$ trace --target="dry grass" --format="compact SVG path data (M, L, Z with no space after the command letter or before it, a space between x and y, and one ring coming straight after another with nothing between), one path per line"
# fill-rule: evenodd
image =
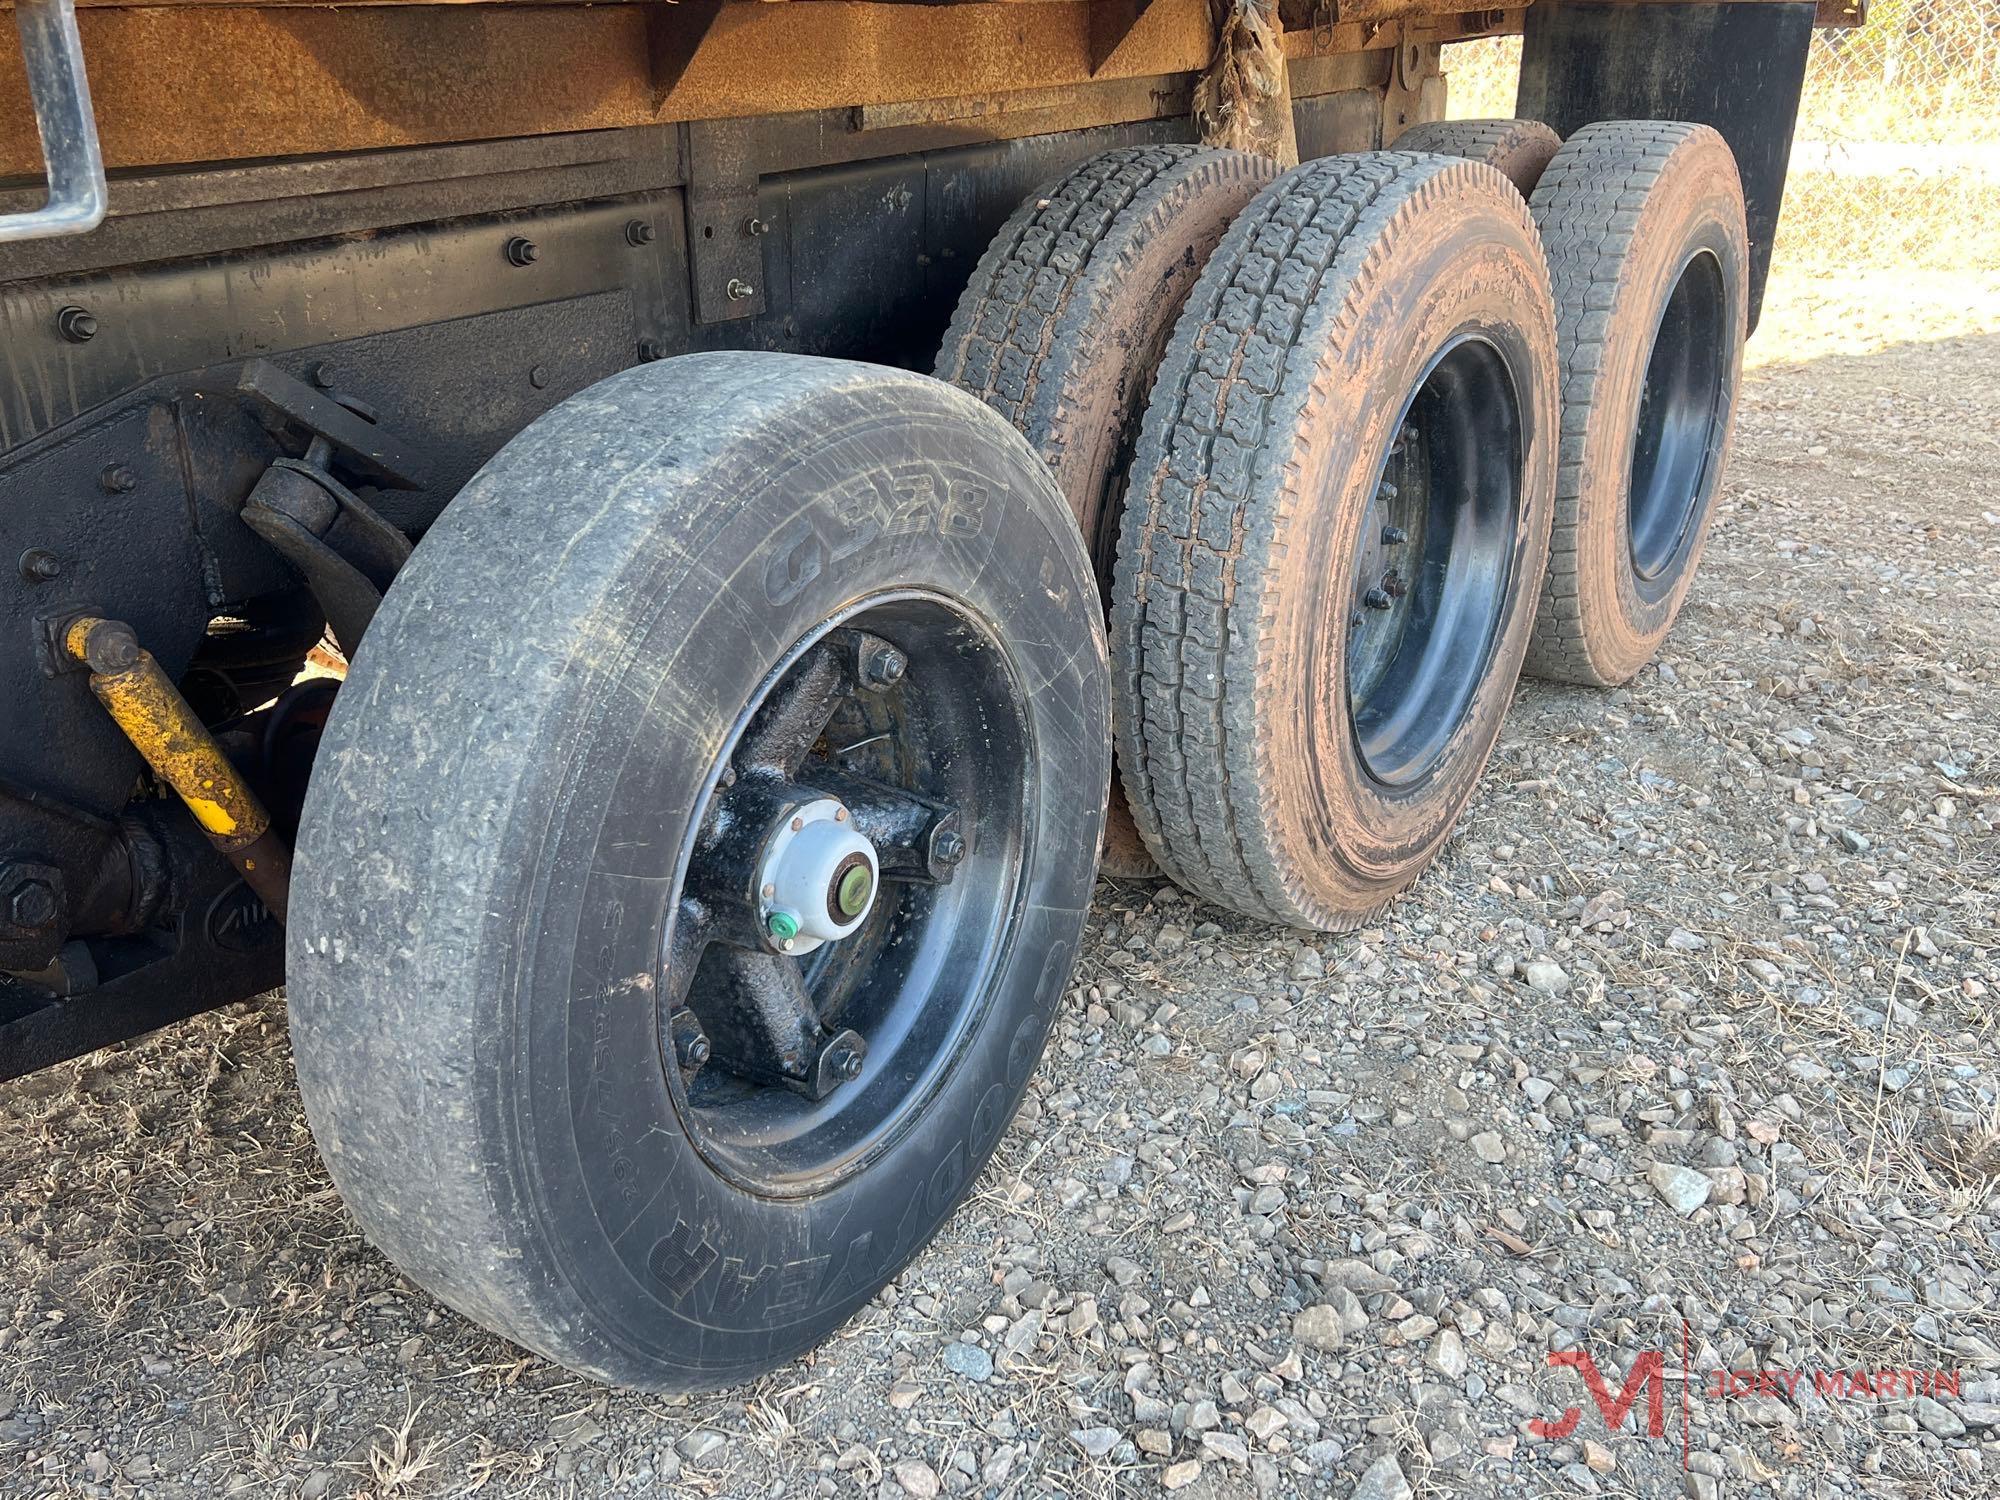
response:
M1876 0L1868 26L1855 31L1821 31L1812 46L1775 254L1790 264L1844 270L1859 266L1979 271L2000 268L2000 26L1990 0ZM1512 116L1521 39L1501 38L1447 47L1444 60L1453 118Z

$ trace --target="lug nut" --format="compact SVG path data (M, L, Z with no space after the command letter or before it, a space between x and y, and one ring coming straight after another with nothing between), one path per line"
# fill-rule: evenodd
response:
M712 1057L712 1045L697 1017L689 1010L683 1009L675 1013L672 1020L672 1037L677 1060L682 1068L691 1071L704 1066Z
M1363 597L1363 603L1367 608L1377 610L1385 610L1391 607L1392 601L1391 596L1381 588L1375 587L1368 590Z
M1382 533L1382 542L1387 545L1402 545L1408 541L1408 534L1402 527L1392 526L1384 526Z
M62 338L71 343L82 344L92 339L98 331L98 323L94 315L82 307L66 306L60 310L57 316L57 328Z
M504 247L504 254L509 263L517 267L527 267L537 262L540 257L538 246L531 240L520 236L509 238Z
M964 857L966 850L965 840L955 831L947 829L938 833L932 842L931 851L932 858L938 865L948 868L956 866Z
M871 653L864 666L864 678L867 685L880 689L892 687L903 678L907 669L907 659L901 652L892 647L884 646Z

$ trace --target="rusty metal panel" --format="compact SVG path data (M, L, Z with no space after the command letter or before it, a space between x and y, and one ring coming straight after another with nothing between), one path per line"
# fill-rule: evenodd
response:
M308 154L922 100L1082 82L1091 78L1090 6L1082 0L940 6L817 2L723 5L691 54L663 44L660 26L704 24L704 15L638 5L391 4L327 8L222 6L88 10L81 20L107 160L119 167ZM1155 0L1101 75L1131 77L1194 71L1207 63L1210 37L1205 0ZM39 148L25 100L12 89L0 95L0 176L39 171ZM0 70L19 67L17 45L9 28L0 31Z

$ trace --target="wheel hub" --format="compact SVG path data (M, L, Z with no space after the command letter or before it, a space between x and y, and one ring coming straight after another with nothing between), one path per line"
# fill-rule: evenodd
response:
M758 865L758 923L781 952L799 957L854 932L868 918L878 886L878 860L873 844L856 830L848 809L835 798L822 798L798 805L780 818L767 838Z
M802 641L750 696L695 816L657 996L669 1083L696 1147L719 1170L754 1190L787 1195L844 1175L905 1128L987 1003L1025 850L1024 788L1029 759L1021 690L1004 651L980 626L943 601L913 594L862 607Z

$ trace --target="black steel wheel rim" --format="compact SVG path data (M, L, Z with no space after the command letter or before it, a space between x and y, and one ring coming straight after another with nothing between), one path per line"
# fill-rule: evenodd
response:
M1721 266L1713 252L1701 249L1686 261L1662 310L1650 353L1642 387L1628 490L1628 525L1632 569L1642 585L1673 576L1691 548L1721 438L1729 342L1726 292Z
M1016 933L1025 884L1034 739L1016 666L995 633L955 599L903 590L866 599L808 632L757 686L705 781L682 855L663 953L657 1004L663 1070L688 1140L719 1175L748 1191L779 1198L823 1192L889 1150L943 1085L986 1013ZM764 919L760 861L797 806L839 802L880 861L872 906L851 934L792 957ZM798 1035L767 1017L808 1012L822 1044L852 1036L865 1049L846 1077L824 1044L815 1061L834 1060L835 1085L815 1098L812 1079L786 1071L801 1055L773 1043ZM857 886L852 858L838 864L828 890L833 911ZM891 681L869 680L885 651L899 663Z
M1499 345L1475 331L1455 336L1430 360L1407 400L1367 504L1355 546L1345 659L1347 704L1356 754L1369 776L1388 787L1407 787L1423 781L1440 763L1491 666L1512 587L1524 467L1523 423L1516 383Z

